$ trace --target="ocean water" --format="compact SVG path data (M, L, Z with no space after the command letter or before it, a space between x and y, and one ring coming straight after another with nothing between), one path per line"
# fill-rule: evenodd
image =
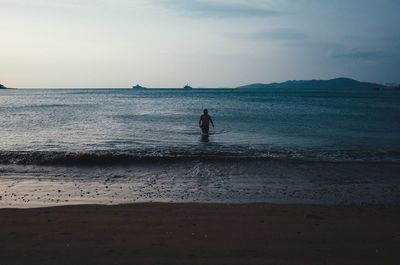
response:
M276 92L252 92L229 90L138 90L116 89L92 90L87 89L71 90L9 90L0 92L0 115L1 133L0 148L4 161L6 151L23 152L45 151L50 152L90 152L119 154L157 157L225 155L307 160L354 160L367 161L398 160L400 151L400 93L375 92L371 91L363 92L290 91ZM216 124L208 139L202 139L199 132L198 120L203 108L208 108Z
M383 91L314 91L294 90L262 92L224 89L188 90L158 89L154 90L107 89L22 89L0 91L0 170L4 193L15 189L22 193L38 179L47 179L50 183L74 183L67 180L91 183L91 192L107 180L124 184L113 200L108 192L100 202L127 202L148 200L169 201L227 201L362 202L399 202L397 171L400 160L400 93ZM198 120L203 108L207 108L215 123L208 138L200 136ZM340 193L342 185L357 185L351 182L364 183L362 187L349 186L347 196ZM144 197L143 187L154 187L158 192L148 192ZM90 202L77 195L75 202ZM324 176L324 172L332 172L328 177ZM97 202L101 195L92 197ZM46 201L56 200L54 195ZM367 196L370 189L376 191ZM325 192L315 193L322 188ZM5 200L12 206L12 200Z

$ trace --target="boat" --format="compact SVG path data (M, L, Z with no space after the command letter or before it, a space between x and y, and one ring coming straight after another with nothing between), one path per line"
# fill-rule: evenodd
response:
M133 85L132 89L145 89L145 87L143 87L138 84L134 86Z
M194 89L192 87L187 84L182 88L185 89Z

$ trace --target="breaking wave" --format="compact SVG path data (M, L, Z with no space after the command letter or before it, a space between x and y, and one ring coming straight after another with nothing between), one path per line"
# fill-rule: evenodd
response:
M199 160L212 161L233 161L243 162L251 160L276 160L298 162L351 162L400 163L400 152L394 151L368 151L346 150L259 150L161 150L163 151L155 150L101 151L96 150L94 151L76 151L72 152L66 151L0 151L0 164L42 165L88 165L149 163L178 162Z

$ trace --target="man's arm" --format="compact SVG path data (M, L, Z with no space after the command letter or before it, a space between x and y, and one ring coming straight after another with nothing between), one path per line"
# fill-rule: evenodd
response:
M210 116L210 121L213 127L214 127L214 124L212 118Z
M202 118L200 115L199 124L200 129L201 128L201 124Z

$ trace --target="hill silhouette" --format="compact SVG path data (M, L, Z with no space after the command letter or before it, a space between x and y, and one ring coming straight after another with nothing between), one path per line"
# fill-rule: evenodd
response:
M236 88L241 89L252 89L256 90L273 89L325 89L329 90L342 89L364 89L368 90L372 89L381 88L385 86L379 84L366 82L361 82L353 79L347 78L342 77L329 80L292 80L280 83L274 83L266 84L258 83L241 86Z

